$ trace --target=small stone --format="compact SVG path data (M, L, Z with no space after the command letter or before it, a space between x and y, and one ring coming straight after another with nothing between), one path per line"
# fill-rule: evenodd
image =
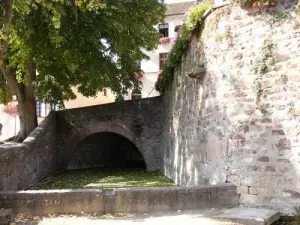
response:
M276 172L275 168L270 166L266 166L264 171L267 172Z
M261 171L261 166L253 166L249 167L250 172L251 171L256 171L254 172Z
M287 159L277 159L276 162L289 163L291 162Z
M234 55L232 59L234 60L238 60L242 59L243 55L242 53L238 53Z
M271 119L267 118L262 118L264 119L260 119L259 122L264 123L270 123L273 121Z
M290 150L291 148L291 144L289 140L285 138L281 138L277 144L276 143L276 147L280 150Z
M282 130L272 130L272 134L273 136L278 135L285 135L285 132Z
M290 57L287 53L283 53L281 54L277 54L277 60L278 62L282 62L286 61L290 59Z
M263 162L269 162L270 161L268 156L262 156L258 158L258 161Z

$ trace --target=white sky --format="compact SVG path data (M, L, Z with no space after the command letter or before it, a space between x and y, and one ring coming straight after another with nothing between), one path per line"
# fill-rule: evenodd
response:
M195 0L165 0L165 3L175 3L186 2L190 2Z

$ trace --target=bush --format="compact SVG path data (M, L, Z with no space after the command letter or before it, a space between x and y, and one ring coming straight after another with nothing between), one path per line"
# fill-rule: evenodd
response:
M211 3L207 2L202 4L196 4L190 8L186 14L184 23L179 30L177 34L177 38L175 43L172 48L169 57L169 61L165 65L161 73L160 74L155 86L156 90L160 92L161 94L165 92L172 82L173 80L175 68L181 63L181 58L186 52L188 48L190 43L193 39L193 35L197 29L197 27L202 23L204 13L211 7Z

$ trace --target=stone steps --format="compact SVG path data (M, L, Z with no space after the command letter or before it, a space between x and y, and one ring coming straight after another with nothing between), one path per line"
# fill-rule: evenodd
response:
M10 223L11 222L12 222L14 218L13 214L13 210L11 209L0 209L0 225L9 225Z
M276 221L280 218L280 215L278 211L268 209L260 208L250 208L236 207L238 208L233 208L224 210L218 214L211 217L221 220L226 220L238 223L238 224L249 225L270 225Z

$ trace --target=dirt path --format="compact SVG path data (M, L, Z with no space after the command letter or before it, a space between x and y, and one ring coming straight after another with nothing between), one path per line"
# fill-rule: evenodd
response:
M131 224L140 225L203 225L236 225L236 223L228 222L223 222L212 219L208 217L217 213L217 211L194 212L181 212L166 214L140 214L136 215L130 214L111 214L101 215L93 214L71 215L51 215L44 217L35 217L28 215L18 215L15 221L10 225L99 225L97 224L106 225L127 225Z

